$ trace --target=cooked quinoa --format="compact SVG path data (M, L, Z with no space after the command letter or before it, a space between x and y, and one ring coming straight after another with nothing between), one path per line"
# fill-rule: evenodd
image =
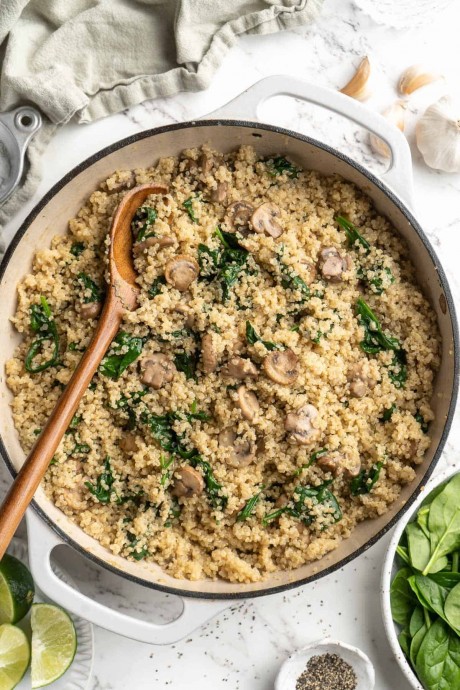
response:
M301 170L281 157L262 159L248 146L225 156L205 148L184 151L180 158L165 158L147 170L119 171L100 185L69 225L69 232L35 255L32 272L18 285L18 307L13 322L24 339L6 366L15 422L25 452L32 446L94 333L105 287L108 236L112 215L129 187L154 182L166 188L149 197L133 218L134 254L140 292L138 309L124 316L122 328L89 387L44 479L45 491L54 504L107 549L128 559L154 561L176 578L221 578L234 582L256 582L273 571L292 569L322 557L350 535L357 522L384 514L404 485L414 479L414 466L422 462L430 441L428 426L433 417L430 401L439 360L440 340L435 315L416 282L406 246L361 190L340 178Z

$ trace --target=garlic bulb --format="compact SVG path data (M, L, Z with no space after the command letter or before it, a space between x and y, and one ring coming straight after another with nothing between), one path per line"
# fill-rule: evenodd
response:
M430 72L420 65L412 65L403 72L399 80L398 87L399 93L403 95L410 95L416 90L422 87L442 78L442 75Z
M369 87L369 81L371 72L369 58L364 57L357 69L355 74L351 79L340 91L342 93L361 101L366 100L371 94Z
M405 122L405 113L407 106L405 102L401 101L397 101L385 110L381 114L391 123L404 132ZM390 158L391 154L389 148L385 142L374 134L369 134L369 143L374 152L385 158Z
M417 124L416 129L416 143L427 165L436 169L448 172L460 172L460 108L455 108L453 101L449 96L445 96L428 108Z

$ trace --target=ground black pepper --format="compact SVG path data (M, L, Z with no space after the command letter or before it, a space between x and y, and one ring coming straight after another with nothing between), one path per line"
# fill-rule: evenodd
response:
M320 656L314 656L309 659L306 668L296 681L296 690L355 690L357 683L357 679L353 668L338 655L326 653Z

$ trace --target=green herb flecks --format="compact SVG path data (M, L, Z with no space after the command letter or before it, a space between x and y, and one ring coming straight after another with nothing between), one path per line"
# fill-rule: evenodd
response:
M117 335L113 341L108 355L104 357L99 368L99 372L105 376L112 379L117 380L130 364L136 360L140 355L142 351L144 343L144 338L133 336L121 330Z
M245 505L240 511L236 517L236 521L240 522L246 520L253 515L255 509L262 495L263 489L263 485L258 493L257 493L248 500Z
M278 156L274 158L270 158L267 162L268 167L267 171L272 177L276 177L280 175L285 174L291 178L297 178L302 169L298 168L291 162L284 157Z
M91 449L91 448L88 444L84 443L77 443L70 452L69 455L73 456L76 455L86 454L90 453Z
M140 242L145 240L150 237L156 236L152 229L152 228L157 218L157 211L151 207L145 206L140 206L137 210L131 223L131 230L136 238L136 242Z
M308 485L300 485L295 488L292 499L284 506L266 515L262 521L265 526L283 514L287 514L297 519L301 520L304 524L309 525L316 520L311 507L321 504L330 515L333 523L338 522L342 517L342 512L336 496L328 489L333 480L329 480L316 487Z
M207 495L212 506L217 509L224 510L228 502L228 497L222 494L223 486L215 479L211 465L206 461L202 460L201 456L197 456L190 459L190 464L196 468L200 468L203 473Z
M393 403L390 407L385 409L379 421L383 423L390 421L394 412L395 412L397 408L396 404Z
M126 427L126 429L131 431L135 429L137 425L138 417L136 408L140 403L142 398L147 394L148 390L146 388L141 390L130 393L129 396L122 394L116 403L115 408L123 411L127 415L128 421Z
M198 219L194 211L193 204L194 198L198 198L196 197L190 197L185 201L183 203L183 207L186 211L189 216L189 217L193 223L198 223Z
M148 292L148 296L152 299L162 292L163 287L166 285L166 280L164 276L160 276L155 278Z
M357 496L367 494L369 494L379 479L380 473L384 463L380 461L372 465L373 466L368 470L362 470L357 477L353 478L350 483L350 491L353 496Z
M71 245L70 252L75 258L78 258L84 250L86 245L82 242L75 242Z
M163 471L160 477L160 485L164 487L164 486L168 484L172 475L172 470L169 469L174 461L174 456L166 456L162 455L160 458L160 466Z
M370 245L368 241L362 236L358 228L354 225L347 219L342 216L337 216L335 220L343 230L344 230L350 246L354 246L357 243L364 247L366 250L370 250Z
M321 448L311 454L309 461L301 466L294 472L293 476L296 477L300 475L304 470L312 466L317 460L325 455L329 452L327 448Z
M198 363L199 356L197 350L192 353L186 353L185 351L177 353L174 357L174 363L177 370L184 373L187 380L195 378L196 370Z
M40 304L33 304L30 308L30 328L37 336L30 346L25 359L25 367L28 372L34 374L45 370L59 363L59 337L56 324L47 300L44 296L40 296ZM52 350L50 358L41 364L33 365L34 359L43 352L45 343L51 344Z
M266 349L270 351L283 349L281 345L275 343L270 341L265 341L259 336L254 328L249 321L246 321L246 339L249 344L253 346L256 342L260 342Z
M377 295L381 295L387 287L396 281L390 268L377 265L367 269L361 266L357 271L357 277L368 286L373 293Z
M101 289L89 275L84 272L80 272L77 276L77 281L82 287L85 293L83 299L84 303L100 302L103 298L103 292Z
M215 280L220 283L223 302L227 301L230 297L231 289L237 281L241 272L247 269L248 251L240 245L235 234L224 231L219 227L216 227L215 235L221 243L222 247L214 250L203 244L198 245L198 259L200 267L200 279Z
M130 542L130 547L129 555L138 562L150 554L145 546L138 550L136 547L140 540L132 533L128 531L126 534L129 542Z
M112 469L109 456L106 456L104 463L104 471L97 477L96 484L89 481L85 481L85 485L93 496L101 503L106 504L110 503L112 495L116 491L112 488L115 481Z

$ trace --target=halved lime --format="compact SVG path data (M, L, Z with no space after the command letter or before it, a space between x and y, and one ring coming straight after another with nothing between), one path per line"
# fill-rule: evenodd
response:
M33 689L45 686L60 678L70 666L74 658L77 646L77 640L75 628L69 615L62 609L54 605L46 604L33 604L31 615L32 641L32 655L31 672Z
M25 634L21 629L9 624L4 624L0 626L0 690L12 690L19 683L28 667L30 659L30 648L28 640Z
M0 562L0 624L7 623L15 623L22 619L28 612L32 604L35 591L33 579L27 567L16 558L6 553Z

